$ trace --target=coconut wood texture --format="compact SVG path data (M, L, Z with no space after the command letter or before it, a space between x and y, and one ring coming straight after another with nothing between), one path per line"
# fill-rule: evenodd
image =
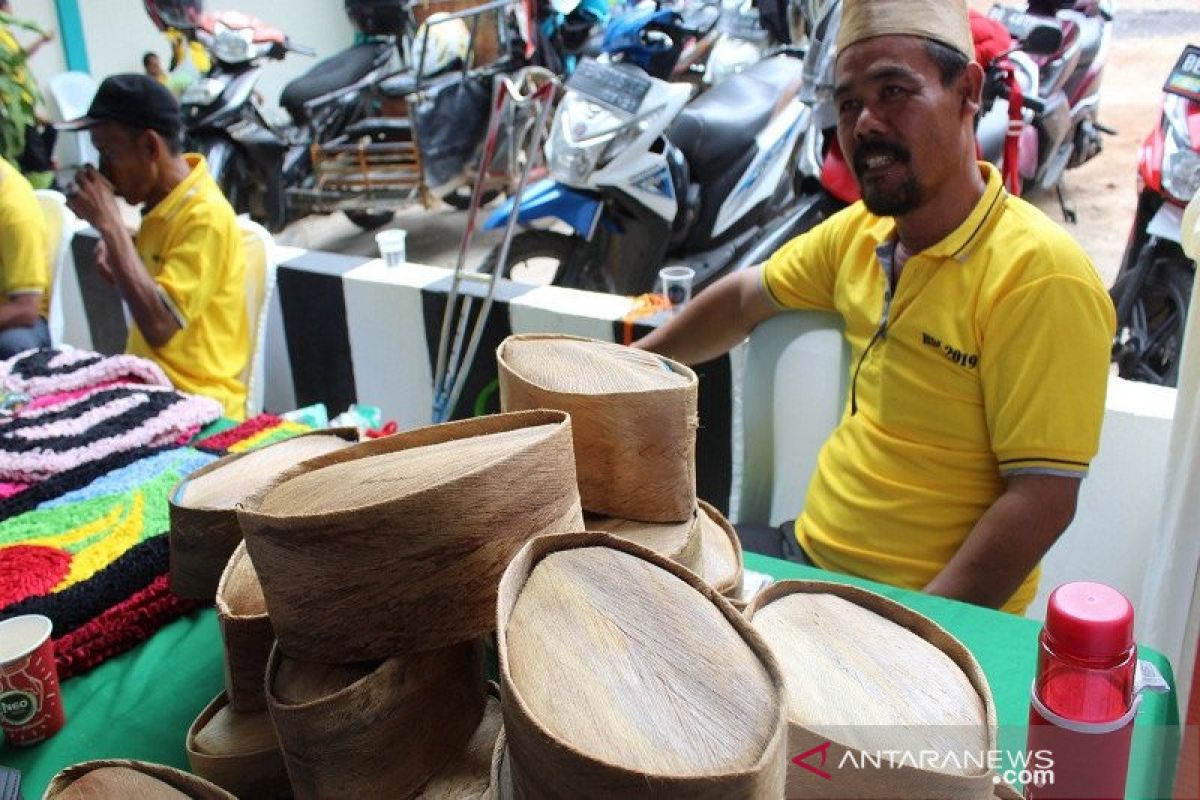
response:
M233 795L199 777L167 766L134 760L109 759L84 762L65 768L52 778L43 796L44 800L171 800L175 798L189 798L193 800L237 800Z
M264 678L267 662L274 639L274 633L268 617L260 583L243 541L233 553L219 582L215 600L218 622L225 648L224 662L226 694L232 709L245 712L265 710Z
M256 511L242 510L239 517L281 650L291 657L326 663L349 663L438 648L479 637L495 627L496 589L505 566L525 542L537 535L582 528L568 416L554 410L490 416L410 431L363 444L306 462L293 476L270 491Z
M253 798L286 798L291 796L291 788L273 724L267 711L239 712L229 707L227 697L222 693L200 713L189 729L186 741L187 756L192 772L240 797Z
M518 798L778 798L782 795L785 762L782 676L766 645L729 603L688 570L636 544L604 534L584 533L538 538L525 547L509 566L499 589L498 636L506 741L514 794Z
M508 337L498 348L497 357L502 410L511 411L539 408L559 409L571 414L582 508L604 516L651 522L685 522L691 519L696 496L695 455L698 379L689 368L657 356L610 343L566 336L526 335Z
M795 764L789 764L787 798L991 798L995 789L992 772L985 768L987 752L996 746L996 717L990 690L981 668L963 645L933 621L880 595L853 586L815 581L786 581L764 588L744 612L778 658L786 680L790 754L797 755L828 743L824 769L834 775L829 781ZM862 766L861 755L885 752L912 753L892 764ZM918 769L913 762L923 750L944 754L934 769ZM821 756L815 753L809 763L818 766Z
M487 698L482 643L474 641L439 650L388 659L360 678L352 668L300 663L286 658L277 647L272 654L267 673L268 707L277 731L296 799L316 798L411 797L466 747L483 717ZM335 689L313 699L285 703L284 697L308 697L329 688Z
M493 754L503 723L498 687L492 686L490 690L484 715L464 750L452 759L416 796L415 800L491 800L491 770Z
M225 565L242 537L235 510L238 505L254 505L282 474L306 459L346 447L357 440L357 430L350 428L336 428L304 434L253 451L228 455L191 473L173 488L168 498L170 521L169 541L171 590L180 596L204 600L212 600Z

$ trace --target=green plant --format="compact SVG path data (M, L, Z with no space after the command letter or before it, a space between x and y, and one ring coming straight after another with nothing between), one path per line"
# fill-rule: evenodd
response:
M26 69L27 53L10 37L0 37L0 155L14 162L24 150L26 129L37 122L36 109L42 98L35 82L31 79ZM0 24L6 29L17 28L41 34L42 30L36 23L16 18L0 10Z

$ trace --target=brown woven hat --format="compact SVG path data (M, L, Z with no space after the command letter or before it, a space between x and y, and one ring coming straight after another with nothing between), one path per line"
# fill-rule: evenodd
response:
M478 637L494 628L496 589L505 565L530 537L582 527L568 415L555 411L538 411L485 417L414 430L358 445L305 463L267 494L255 511L241 510L239 517L281 650L290 656L325 663L348 663L437 648Z
M788 756L825 771L829 779L793 761L788 764L787 798L943 798L957 800L992 798L996 785L986 757L996 746L996 714L986 676L965 646L930 619L879 595L853 586L815 581L786 581L764 588L746 609L746 616L774 651L787 682Z
M646 796L728 799L780 797L783 790L786 740L781 672L763 641L728 602L687 569L631 542L597 532L541 537L529 543L511 562L500 585L497 630L508 763L514 797L607 798Z
M837 36L837 46L839 53L861 41L885 35L901 35L916 36L937 41L960 52L969 59L974 58L974 44L965 0L845 0Z
M225 684L229 705L233 710L245 712L265 709L264 678L268 658L274 642L274 633L268 616L260 582L245 547L245 542L240 542L231 557L218 585L215 601L218 621L225 649Z
M700 501L690 520L682 523L649 523L585 514L585 526L588 531L605 532L640 545L685 567L700 577L717 592L731 598L739 596L742 588L743 558L740 542L731 524L710 504Z
M173 593L188 598L211 600L224 567L242 537L235 510L239 504L255 504L274 483L280 474L307 459L346 447L358 439L354 428L338 428L303 434L253 451L231 454L192 472L172 489L168 498L171 528L169 533L170 587Z
M652 522L685 522L691 518L696 498L695 460L698 378L688 367L652 354L609 343L568 336L524 335L508 337L497 350L501 406L506 411L548 407L571 413L574 430L574 445L582 507L590 512L625 519Z
M466 748L483 717L487 699L482 642L475 640L439 650L391 658L380 663L329 666L285 658L278 647L272 652L267 673L268 708L275 725L296 798L371 797L411 797Z
M271 719L266 710L243 712L233 710L223 692L215 698L198 716L188 730L186 741L188 761L194 773L240 797L268 798L289 798L292 793L282 755Z
M79 763L61 770L51 780L43 796L44 800L127 800L131 798L155 798L161 800L189 798L193 800L236 800L235 796L199 777L167 766L134 760L106 759Z

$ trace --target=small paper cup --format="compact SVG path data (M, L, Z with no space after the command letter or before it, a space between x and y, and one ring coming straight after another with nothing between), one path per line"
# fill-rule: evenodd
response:
M377 233L375 237L381 257L388 267L397 267L406 263L406 231L398 229L389 229Z
M8 743L18 746L31 745L51 737L62 728L65 720L51 635L53 622L43 615L23 615L0 621L0 726Z

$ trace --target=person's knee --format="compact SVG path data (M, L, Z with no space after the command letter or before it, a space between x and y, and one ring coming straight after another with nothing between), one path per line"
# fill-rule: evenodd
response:
M27 350L48 347L50 343L47 328L44 321L40 320L35 325L27 327L11 327L0 331L0 359L6 359L16 354Z

